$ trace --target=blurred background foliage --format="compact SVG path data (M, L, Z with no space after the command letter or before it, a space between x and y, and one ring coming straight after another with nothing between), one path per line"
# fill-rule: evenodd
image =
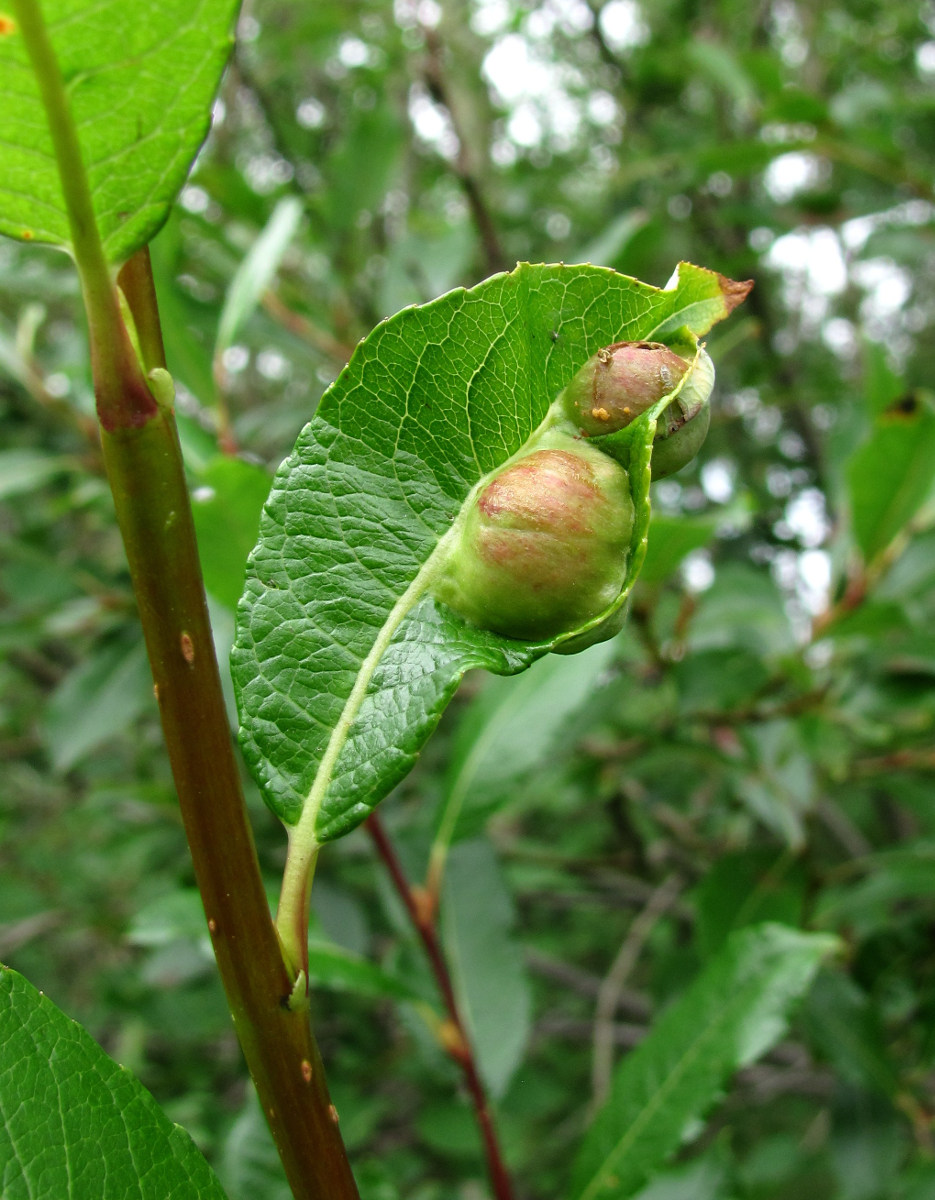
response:
M413 879L425 876L428 849L445 814L454 832L445 870L443 927L522 1197L561 1196L569 1157L611 1067L736 927L766 918L840 934L847 953L821 974L785 1043L739 1076L718 1110L642 1200L921 1199L935 1195L935 739L935 410L929 385L935 365L935 6L931 2L603 0L255 0L247 4L207 145L152 253L221 658L269 476L359 338L388 313L522 261L594 261L663 286L681 258L757 284L747 304L708 340L719 373L711 435L695 465L655 487L649 557L622 636L577 658L545 660L519 682L470 677L415 771L381 810ZM286 1195L249 1090L207 946L97 440L76 277L63 257L6 242L0 246L0 704L4 766L0 797L0 955L76 1017L191 1130L238 1199ZM487 1194L471 1112L436 1035L439 1008L415 937L363 830L324 854L314 891L316 1018L346 1136L367 1200L477 1198ZM252 792L262 864L275 891L285 837Z

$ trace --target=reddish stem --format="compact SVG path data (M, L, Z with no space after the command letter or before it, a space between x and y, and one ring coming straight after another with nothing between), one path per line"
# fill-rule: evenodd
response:
M448 1015L447 1028L443 1027L442 1040L445 1049L461 1069L473 1105L484 1146L489 1175L496 1200L513 1200L512 1184L501 1153L486 1092L478 1072L469 1035L462 1019L451 979L435 926L436 907L435 900L426 889L412 886L407 878L391 841L375 812L366 820L366 827L422 942Z

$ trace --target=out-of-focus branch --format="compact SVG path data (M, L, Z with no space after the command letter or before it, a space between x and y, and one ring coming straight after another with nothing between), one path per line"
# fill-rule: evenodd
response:
M425 28L424 33L427 52L424 71L424 82L433 100L447 111L458 143L458 150L453 168L466 198L484 252L486 268L492 274L509 266L485 193L482 181L473 164L465 128L446 76L441 38L435 29Z
M452 982L437 933L435 923L436 911L426 889L412 886L407 878L391 841L376 814L372 814L365 823L375 846L422 942L448 1016L440 1032L443 1046L461 1070L474 1107L483 1142L492 1189L496 1200L513 1200L512 1184L503 1159L485 1090L478 1071L469 1035L462 1018Z
M268 289L263 296L261 302L267 313L284 328L338 364L344 365L349 359L353 348L342 342L304 316L288 307L275 291Z
M673 873L654 891L647 904L634 920L599 990L595 1012L592 1057L592 1102L595 1109L603 1103L609 1092L613 1068L615 1037L614 1018L622 992L652 930L660 919L675 902L682 887L682 880Z

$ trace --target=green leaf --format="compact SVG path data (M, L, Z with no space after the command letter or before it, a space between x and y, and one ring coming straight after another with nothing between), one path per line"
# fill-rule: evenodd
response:
M125 730L152 704L152 679L142 638L136 637L131 643L121 640L102 647L65 677L52 696L46 712L44 735L55 769L64 773L104 742Z
M646 556L641 572L641 580L645 583L659 583L668 579L686 556L694 550L702 548L710 542L717 530L717 521L711 518L669 517L656 515L652 520Z
M701 650L686 657L674 665L673 674L678 687L680 706L683 712L713 712L732 709L751 703L757 694L770 680L770 672L762 659L748 648L730 646L723 648Z
M51 479L65 471L73 469L75 463L62 456L52 456L38 451L27 449L0 450L0 500L12 495L33 491L41 487Z
M856 983L840 971L821 970L803 1011L803 1022L818 1055L833 1064L842 1081L890 1096L896 1096L899 1089L899 1079L887 1045L888 1035L875 1005Z
M935 415L919 395L910 395L891 406L876 422L870 437L851 458L847 472L855 539L865 560L869 562L885 549L907 524L930 494L935 480Z
M798 722L778 718L749 725L740 735L748 750L751 770L736 782L737 794L756 816L783 838L790 847L801 847L805 840L804 817L814 802L816 791L815 772L811 757L803 744L802 733Z
M900 848L868 856L860 863L866 874L860 879L848 879L845 884L825 887L816 908L815 918L825 927L831 924L862 940L893 929L901 914L913 911L910 901L935 897L935 844L928 840L919 839L907 843Z
M734 646L746 648L756 646L763 657L783 653L794 649L795 640L782 595L769 575L739 561L719 568L713 586L699 597L698 606L689 628L689 642L693 651Z
M96 217L109 261L119 264L151 239L162 224L208 131L211 103L232 44L230 28L238 6L235 0L173 0L151 5L129 5L119 0L44 0L43 13L66 86L88 176ZM0 185L0 232L16 238L70 248L71 235L48 126L37 82L18 31L0 37L0 77L4 82L3 176Z
M479 820L517 780L548 761L549 752L570 717L593 692L616 652L613 640L597 644L576 656L549 656L533 664L520 680L490 678L461 721L452 749L439 816L435 845L442 846L471 833Z
M717 1145L701 1160L668 1170L656 1177L650 1185L639 1193L635 1200L723 1200L729 1193L725 1190L727 1185L726 1172L721 1160L724 1156L721 1146Z
M302 206L296 197L288 197L279 201L269 221L238 268L228 289L219 321L215 352L215 359L233 343L244 323L248 320L273 278L298 226L302 213Z
M466 291L459 289L423 307L408 308L376 328L356 350L276 476L249 571L231 665L241 707L243 751L273 810L290 826L303 819L305 834L322 843L354 828L409 769L467 668L482 666L502 675L520 671L552 645L518 642L469 626L427 595L435 554L473 488L523 446L559 392L592 352L614 340L647 338L687 326L697 335L728 314L747 291L711 272L684 264L672 289L658 290L604 268L524 264ZM648 514L648 463L655 412L632 424L630 483L637 513L627 586L631 584L643 555Z
M265 1200L293 1200L293 1193L283 1176L281 1164L253 1086L249 1086L244 1105L226 1138L218 1166L218 1171L232 1200L256 1200L259 1196Z
M460 1007L468 1027L481 1076L494 1099L503 1095L522 1057L530 1029L530 1001L529 988L519 948L512 938L513 905L492 848L486 841L473 841L456 846L449 857L442 894L442 925L444 945Z
M309 950L309 981L314 986L353 993L364 996L414 1002L424 1002L424 997L403 979L385 970L379 966L333 943L312 939Z
M14 971L0 966L0 1149L0 1170L4 1200L90 1200L223 1200L224 1194L218 1180L187 1133L171 1123L142 1085L124 1068L113 1062L84 1030Z
M807 880L800 861L787 851L779 853L769 849L756 849L724 855L704 876L696 891L699 949L708 958L719 950L732 930L768 921L798 926L804 908Z
M263 468L236 458L218 455L199 473L199 485L192 494L192 506L200 557L207 590L222 604L233 610L242 592L247 559L256 539L262 506L268 493L270 482L269 474Z
M733 1072L760 1057L784 1034L788 1009L807 989L822 959L836 948L836 939L822 935L804 934L780 925L766 924L736 932L685 993L655 1024L649 1036L622 1062L615 1075L610 1096L587 1135L574 1168L572 1194L579 1200L592 1200L597 1196L625 1200L645 1185L651 1173L679 1147L691 1125L707 1111Z

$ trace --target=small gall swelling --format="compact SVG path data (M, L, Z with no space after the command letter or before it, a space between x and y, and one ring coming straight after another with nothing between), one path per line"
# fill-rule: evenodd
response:
M630 424L665 396L682 386L658 422L652 457L652 478L658 480L684 467L698 452L706 436L710 418L709 400L714 380L713 364L705 351L699 348L694 364L662 343L641 341L615 343L600 350L585 363L562 394L561 403L565 413L583 435L592 439L617 432ZM691 374L681 382L691 368Z
M563 393L564 406L568 416L585 436L594 437L618 431L628 425L664 396L674 391L691 365L662 343L641 341L615 343L600 350L585 363Z
M460 514L457 541L449 551L433 588L433 595L470 623L498 634L526 641L557 642L556 651L572 653L610 637L621 627L635 522L634 496L628 471L633 438L622 431L671 396L657 420L650 459L653 479L673 473L695 456L707 431L714 375L712 362L702 348L686 358L660 342L617 342L597 352L577 372L519 455L480 485ZM632 431L644 444L650 429Z

